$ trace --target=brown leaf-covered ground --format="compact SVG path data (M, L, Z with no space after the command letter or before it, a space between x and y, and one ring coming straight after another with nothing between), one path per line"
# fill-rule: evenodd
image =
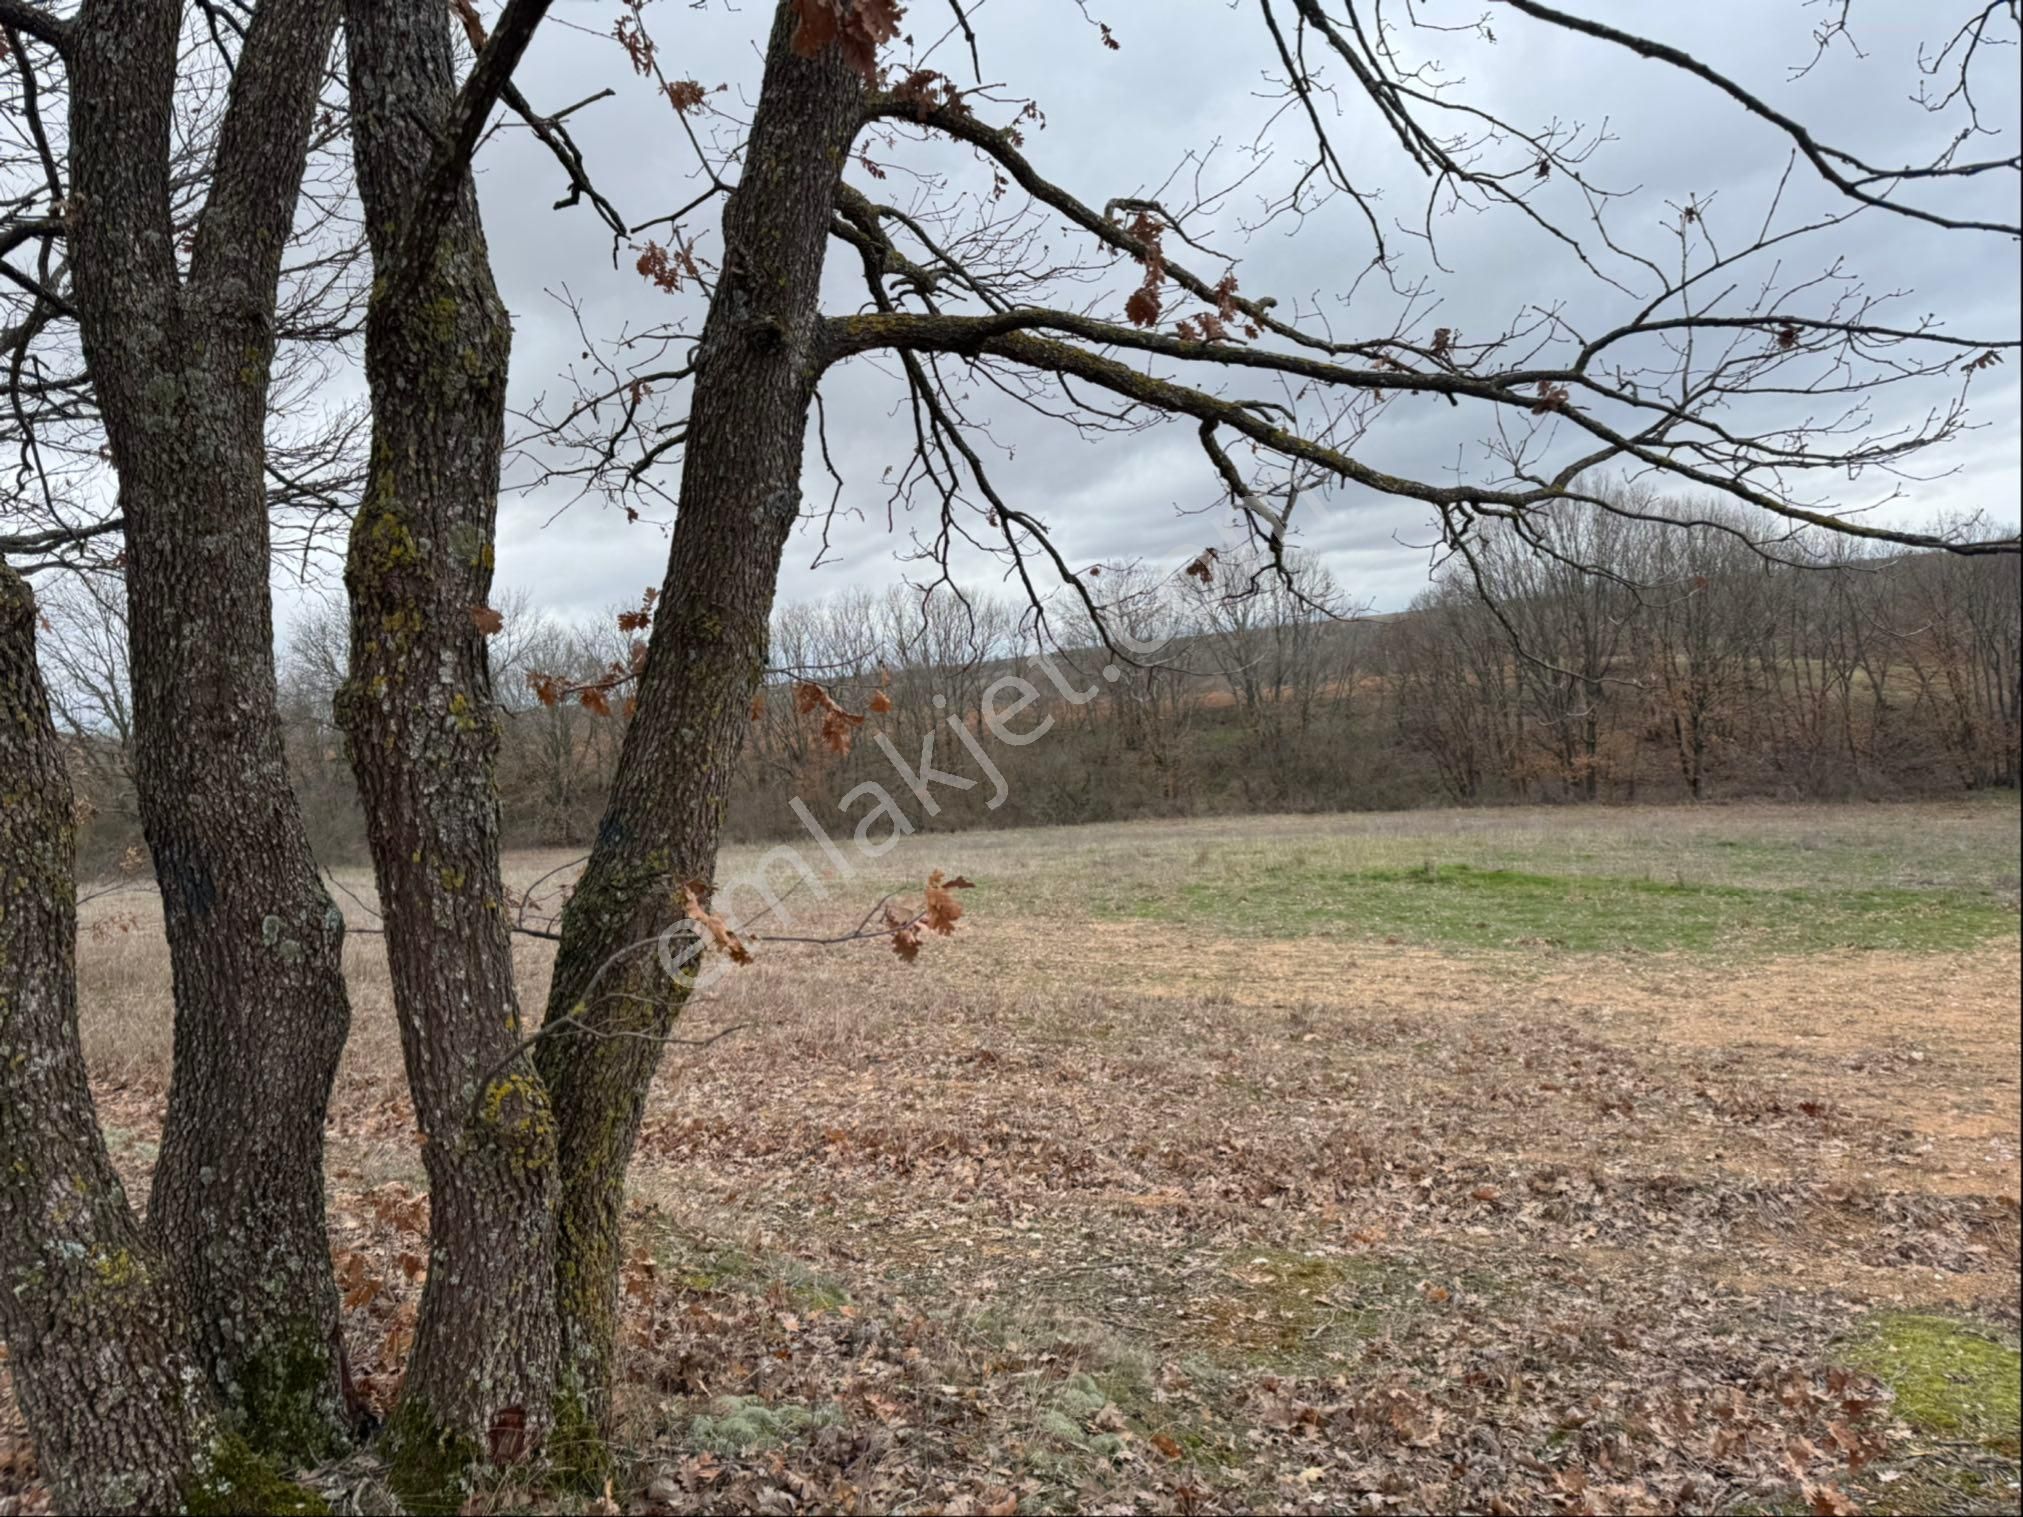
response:
M747 1030L669 1058L634 1167L624 1421L628 1459L609 1499L621 1511L2002 1511L2017 1506L2018 974L2015 807L1415 817L1310 818L911 838L858 881L790 898L797 933L849 929L888 887L944 866L978 881L961 926L905 965L880 943L821 949L769 944L692 1009L684 1034ZM1457 940L1384 942L1345 923L1274 911L1270 881L1313 900L1343 860L1559 857L1577 828L1589 874L1622 875L1641 859L1683 879L1734 836L1768 852L1718 888L1766 887L1874 853L1891 886L2008 903L2008 928L1961 947L1778 951L1742 937L1681 951L1566 951L1539 937L1497 940L1492 898ZM358 1021L330 1128L335 1252L348 1295L352 1356L381 1398L395 1390L426 1259L426 1209L377 945L361 935L350 951ZM88 1041L116 1154L141 1194L166 1070L166 963L140 893L92 901L83 951ZM1301 872L1260 875L1211 917L1166 909L1174 877L1221 879L1298 854ZM35 1506L32 1455L0 1432L0 1511ZM350 1509L380 1502L370 1455L313 1477ZM503 1480L473 1497L473 1511L554 1505L532 1480ZM526 994L538 1005L548 945L525 940ZM1855 913L1907 909L1873 891ZM1764 894L1763 909L1805 909L1805 899ZM516 860L525 881L564 858Z

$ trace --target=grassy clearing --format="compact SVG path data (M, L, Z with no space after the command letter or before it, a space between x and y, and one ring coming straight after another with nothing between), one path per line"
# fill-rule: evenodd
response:
M1416 867L1344 871L1264 860L1226 861L1207 879L1163 882L1142 881L1094 897L1091 904L1106 914L1203 926L1233 916L1277 937L1335 934L1465 949L1548 947L1584 952L1677 951L1776 954L1852 948L1926 952L1969 948L2017 930L2016 909L1983 893L1895 888L1768 888L1586 873L1559 875L1429 860Z
M1831 806L1748 805L1606 809L1567 807L1320 815L1107 825L1009 833L921 834L903 842L893 861L932 857L1008 890L1021 907L1074 908L1094 882L1171 883L1192 876L1254 876L1263 865L1338 873L1421 868L1428 861L1556 876L1598 876L1690 885L1729 885L1755 889L1817 888L1947 890L2014 903L2023 869L2017 798L1992 795L1954 804Z
M983 907L1157 922L1283 937L1331 936L1462 949L1561 948L1579 952L1675 951L1770 955L1852 948L1915 952L1958 951L2017 932L2018 814L2014 803L1997 800L1952 808L1742 808L1621 812L1442 813L1282 820L1256 833L1218 822L1165 832L1158 828L1078 829L1046 879L991 877L978 899ZM989 873L986 854L972 872Z

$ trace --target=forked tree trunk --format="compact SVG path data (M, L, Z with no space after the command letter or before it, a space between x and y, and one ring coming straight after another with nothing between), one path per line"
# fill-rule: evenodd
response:
M778 6L741 179L724 213L724 266L699 347L676 525L648 658L595 850L566 912L548 1007L550 1021L574 1012L605 1036L557 1034L540 1043L539 1063L555 1105L562 1168L557 1277L563 1328L563 1405L596 1431L609 1419L625 1177L661 1048L686 995L651 948L623 953L669 926L677 881L708 877L714 868L727 792L767 653L769 617L782 550L799 511L803 440L817 366L817 300L836 184L862 115L862 84L833 45L807 59L792 50L795 7Z
M453 94L448 9L438 0L353 0L347 16L355 162L378 277L366 337L375 436L366 496L354 522L345 577L351 600L351 670L337 703L366 815L410 1088L422 1133L431 1204L430 1266L400 1403L388 1431L396 1490L411 1510L456 1509L469 1466L528 1454L550 1428L558 1341L552 1281L556 1141L547 1095L523 1042L500 864L495 768L499 737L484 636L474 615L488 604L511 329L492 279L475 192L467 171L420 270L402 268L403 247Z
M268 0L257 8L238 60L210 192L183 280L169 220L168 155L182 5L175 0L87 0L70 42L71 242L80 333L108 433L126 527L136 787L162 897L175 993L175 1063L147 1223L190 1313L201 1366L255 1446L306 1458L346 1440L336 1298L325 1223L322 1163L325 1110L349 1020L340 960L343 920L321 884L286 771L275 701L264 442L278 271L303 171L307 135L335 24L335 0Z
M96 1122L79 1036L76 1005L73 798L34 656L35 605L24 581L0 561L0 952L0 1329L17 1398L25 1414L43 1474L60 1510L105 1512L321 1510L320 1502L278 1478L220 1423L213 1397L194 1354L180 1295L131 1211Z

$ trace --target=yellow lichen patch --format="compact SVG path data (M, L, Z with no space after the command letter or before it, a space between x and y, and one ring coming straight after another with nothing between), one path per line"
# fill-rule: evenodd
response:
M98 1280L113 1291L123 1295L144 1287L148 1281L145 1266L126 1248L96 1254L91 1261L91 1267Z
M484 1089L475 1115L478 1128L507 1150L516 1166L532 1170L549 1162L554 1155L555 1125L547 1092L538 1075L525 1068L515 1068L493 1079Z

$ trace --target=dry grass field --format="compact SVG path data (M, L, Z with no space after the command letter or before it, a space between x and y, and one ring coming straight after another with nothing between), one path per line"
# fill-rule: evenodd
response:
M795 933L848 929L879 896L942 868L976 881L962 926L904 965L883 945L769 946L692 1006L685 1031L745 1030L668 1059L634 1167L624 1419L630 1458L603 1511L2015 1511L2018 1499L2018 809L1993 805L1452 813L1281 818L911 837L853 880L788 897ZM356 1021L329 1132L334 1235L355 1364L381 1399L395 1390L426 1257L426 1212L381 953L364 933L348 948ZM146 892L93 898L81 947L85 1035L115 1153L141 1196L168 1067L167 965ZM351 1510L376 1502L369 1456L315 1478ZM19 1436L0 1460L0 1504L35 1500ZM551 944L524 938L524 996L539 1005ZM472 1509L546 1507L548 1497L502 1484ZM370 926L370 880L344 875L353 925ZM523 886L567 859L516 857Z

